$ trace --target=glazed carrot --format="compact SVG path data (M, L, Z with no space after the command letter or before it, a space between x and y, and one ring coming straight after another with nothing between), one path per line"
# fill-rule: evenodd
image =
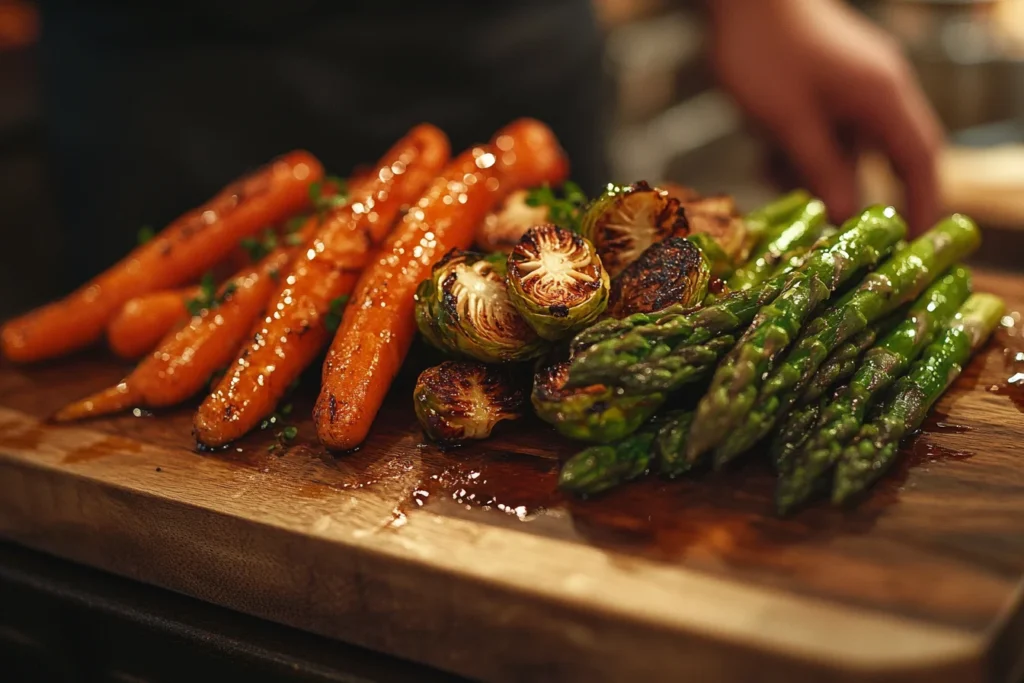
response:
M324 322L335 300L350 293L373 248L384 238L402 207L414 201L447 162L449 151L446 135L431 125L419 125L385 154L373 171L350 194L350 203L325 223L284 277L281 289L272 297L263 321L209 397L202 403L194 419L194 431L198 444L209 447L222 446L245 434L273 411L286 389L316 357L330 339Z
M135 407L153 408L171 406L186 400L207 386L212 374L226 365L252 330L274 292L278 289L281 275L302 248L298 247L283 247L274 250L257 264L245 268L221 286L217 293L216 306L203 309L199 314L192 316L186 325L163 338L158 348L142 361L130 375L117 385L69 405L55 415L56 421L67 421L103 415ZM305 239L311 238L319 226L319 219L309 218L298 234Z
M14 361L27 362L59 356L85 346L99 339L111 319L129 299L145 293L171 288L193 281L235 249L241 238L284 219L305 207L308 202L308 187L324 175L320 163L306 151L294 151L230 185L205 204L175 220L153 239L135 249L122 260L68 296L8 322L0 333L0 343L6 356Z
M183 289L158 291L130 299L113 318L107 327L106 333L108 344L115 353L123 358L130 359L139 358L156 347L164 336L179 323L189 318L187 302L200 294L199 286Z
M451 248L469 248L477 225L504 195L516 189L563 181L568 171L567 162L551 130L535 120L520 120L500 131L489 146L471 149L454 160L411 210L382 247L377 260L363 272L325 361L320 394L314 412L320 441L329 448L342 450L357 447L365 438L381 404L410 347L416 331L413 296L417 286L430 272L433 265Z

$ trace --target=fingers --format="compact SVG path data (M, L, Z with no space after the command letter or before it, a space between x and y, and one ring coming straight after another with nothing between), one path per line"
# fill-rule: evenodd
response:
M906 64L896 55L888 67L875 74L869 89L875 96L862 99L859 107L857 124L880 143L905 187L905 212L912 234L919 234L929 228L938 220L941 204L938 174L938 158L941 151L943 138L941 126Z
M858 198L856 174L853 162L842 150L828 118L815 103L807 102L800 106L787 107L787 116L772 128L807 184L828 206L830 217L837 224L851 216L857 210Z
M938 175L938 159L942 143L941 127L925 98L915 84L909 82L909 87L901 89L896 99L892 117L883 117L883 127L879 134L897 172L903 181L906 191L906 214L912 233L919 234L930 228L939 218L941 203Z

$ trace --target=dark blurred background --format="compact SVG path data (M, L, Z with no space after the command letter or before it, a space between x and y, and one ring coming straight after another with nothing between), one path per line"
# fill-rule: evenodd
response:
M706 66L702 20L696 2L661 0L594 0L607 40L605 66L611 85L604 111L610 114L609 145L612 180L665 179L690 184L701 190L733 192L743 207L753 207L773 193L767 150L749 131L728 98L717 90ZM874 0L854 3L902 41L952 138L943 160L942 173L946 208L968 211L991 230L1012 235L1024 226L1024 102L1024 0ZM66 265L74 262L57 214L54 188L46 161L46 127L39 80L39 16L31 0L0 0L0 228L5 242L0 252L0 318L59 295L80 282ZM862 165L865 200L892 200L896 186L883 162L867 157ZM989 254L1015 266L1015 253L1000 239L988 240ZM124 249L131 247L138 225L123 225Z

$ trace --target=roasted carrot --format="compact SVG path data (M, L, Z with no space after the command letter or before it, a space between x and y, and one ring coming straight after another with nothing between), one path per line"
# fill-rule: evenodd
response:
M278 288L281 276L300 251L301 247L279 247L256 264L245 268L221 286L212 305L191 317L186 325L164 337L160 344L130 375L117 385L69 405L54 415L57 421L67 421L103 415L134 407L156 408L174 405L186 400L207 386L213 374L229 362L252 329L273 294ZM308 219L297 234L305 239L311 239L319 225L319 219L313 217Z
M498 133L490 146L473 148L455 159L409 212L383 246L376 260L363 273L324 363L321 390L314 412L320 442L330 448L343 450L357 447L365 438L390 385L405 358L416 332L413 295L419 282L429 275L432 266L451 248L466 248L471 244L476 226L504 195L516 189L563 181L568 171L567 161L550 129L535 120L519 120Z
M222 446L245 434L273 411L286 389L316 357L330 339L324 322L334 302L350 293L363 267L370 261L372 250L385 236L402 208L416 199L448 160L449 148L446 136L434 126L420 125L388 151L372 172L350 194L350 203L328 220L294 263L267 308L265 318L222 379L200 407L194 420L194 433L199 444L210 447Z
M182 289L158 291L130 299L120 310L110 322L106 332L108 344L115 353L125 359L134 359L142 356L155 348L169 331L181 322L189 318L188 301L200 295L200 287Z
M136 248L121 261L65 298L5 323L0 338L4 354L12 360L26 362L55 357L85 346L99 339L111 319L129 299L145 293L171 288L193 281L235 249L240 239L266 226L278 223L308 205L308 187L324 175L320 163L306 151L294 151L230 185L205 204L175 220L150 241Z

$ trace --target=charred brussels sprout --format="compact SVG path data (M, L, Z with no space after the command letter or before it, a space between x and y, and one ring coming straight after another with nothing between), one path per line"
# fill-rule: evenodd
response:
M618 440L634 432L650 418L666 400L662 393L634 396L627 396L621 389L600 385L594 385L572 389L565 388L570 362L566 361L544 367L535 374L531 401L539 417L554 426L558 432L567 437L590 442L606 443Z
M726 254L731 263L737 263L745 260L748 245L746 224L738 212L733 197L725 195L715 195L683 202L683 207L691 236L706 235ZM715 274L723 277L723 272Z
M546 205L532 204L528 202L529 192L525 190L520 190L510 194L498 209L488 215L477 229L475 242L483 251L508 253L513 249L525 232L534 226L549 221L550 208Z
M413 395L416 415L427 436L442 443L457 443L465 440L487 438L498 422L521 418L526 402L526 393L511 368L466 361L447 361L423 371L418 378Z
M604 266L613 278L641 255L650 246L670 236L686 236L690 232L682 202L665 191L651 187L647 182L640 182L630 186L609 185L606 190L593 201L584 214L581 223L581 231L595 246Z
M581 236L552 224L544 224L530 229L522 238L508 258L507 277L512 303L538 335L549 340L562 339L592 323L606 308L609 290L609 278L592 244Z
M546 349L546 345L516 310L509 297L504 276L504 265L477 253L452 250L434 267L431 279L420 284L416 297L416 318L419 329L426 339L443 350L465 355L484 362L504 362L530 359L541 355Z
M711 271L709 261L695 244L687 239L678 237L671 237L646 249L643 255L624 270L612 284L608 312L612 317L622 318L635 313L652 313L676 304L684 308L691 308L700 304L708 293Z

